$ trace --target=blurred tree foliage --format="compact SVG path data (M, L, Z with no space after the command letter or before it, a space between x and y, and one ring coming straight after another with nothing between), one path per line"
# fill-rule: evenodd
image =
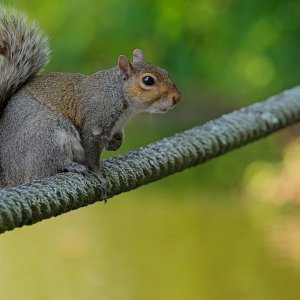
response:
M297 84L300 77L299 51L300 47L300 7L297 1L268 0L264 1L204 0L200 1L170 0L148 0L144 1L132 0L123 1L115 0L91 0L81 1L77 0L27 1L3 1L27 12L31 19L35 19L49 36L53 51L52 60L47 70L89 73L115 65L119 54L131 55L133 48L142 48L149 61L162 66L168 70L182 91L183 101L177 108L166 116L140 117L131 122L127 131L127 139L121 151L123 152L206 121L223 113L259 100ZM265 140L188 173L185 182L199 182L199 175L202 183L220 187L234 186L241 176L246 165L256 159L273 159L278 157L277 140ZM168 180L164 184L175 181L181 181L177 178ZM229 167L233 176L227 176Z

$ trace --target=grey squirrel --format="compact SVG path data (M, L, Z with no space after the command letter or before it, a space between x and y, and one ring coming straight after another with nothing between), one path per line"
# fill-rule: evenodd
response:
M2 186L13 186L29 182L33 180L51 176L56 173L67 171L83 173L88 170L100 172L100 155L103 150L116 150L121 146L123 138L123 127L128 119L140 112L163 113L172 108L181 98L180 93L166 71L152 64L146 62L142 51L138 49L133 51L133 62L129 61L125 55L119 56L118 63L115 67L89 75L85 75L74 73L45 73L37 76L38 71L47 64L50 54L47 38L43 35L34 23L28 24L25 15L1 7L0 18L0 52L1 56L0 65L0 182Z

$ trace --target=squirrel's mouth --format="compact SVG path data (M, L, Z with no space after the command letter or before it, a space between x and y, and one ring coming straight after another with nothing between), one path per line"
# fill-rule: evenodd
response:
M165 113L169 111L171 109L169 108L155 108L155 112L158 113Z
M163 113L167 112L169 110L166 108L158 108L157 111Z
M164 108L158 110L160 110L160 112L165 113L170 109Z
M169 110L166 108L151 108L147 111L149 112L152 113L156 113L160 114L165 113Z

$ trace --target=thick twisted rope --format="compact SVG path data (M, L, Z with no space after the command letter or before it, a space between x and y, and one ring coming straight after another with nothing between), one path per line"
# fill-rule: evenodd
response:
M265 136L300 120L300 86L286 91L263 102L252 105L222 116L201 126L196 127L128 153L126 155L108 159L102 162L102 176L90 172L84 176L70 173L58 174L52 177L14 188L5 189L0 191L0 233L25 225L29 225L50 217L55 216L110 197L160 179L174 173L207 161L222 154Z

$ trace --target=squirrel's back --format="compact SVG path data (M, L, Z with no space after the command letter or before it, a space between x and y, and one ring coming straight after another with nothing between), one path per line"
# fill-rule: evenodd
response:
M84 76L84 75L77 73L70 73L52 72L50 73L44 73L40 75L36 76L25 85L22 89L26 91L37 101L57 112L62 114L70 119L76 126L80 126L81 120L78 114L80 102L78 99L78 91L76 87L77 82L81 80Z
M0 59L0 114L1 114L8 100L20 87L40 70L48 62L50 53L47 39L37 28L35 23L28 24L26 16L13 10L9 10L0 5L0 55L2 56Z

